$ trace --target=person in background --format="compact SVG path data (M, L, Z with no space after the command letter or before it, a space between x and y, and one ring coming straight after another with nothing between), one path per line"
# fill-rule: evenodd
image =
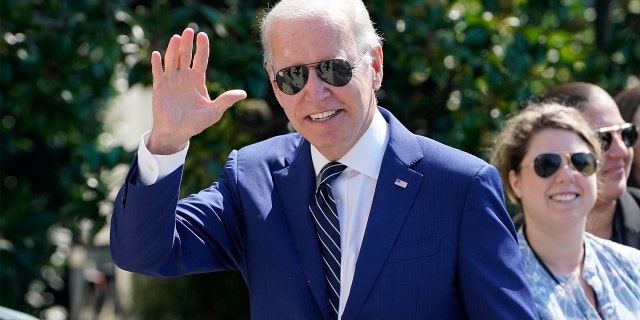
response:
M616 95L614 99L620 111L622 118L629 123L633 123L637 126L640 125L640 85L632 87L622 91ZM638 188L640 187L640 144L636 144L634 151L634 155L629 176L628 178L627 185L631 187Z
M614 100L605 90L594 84L583 82L573 82L554 86L536 100L543 102L554 102L578 109L582 114L595 132L601 143L603 152L599 160L597 176L598 184L598 198L588 217L586 231L597 236L640 249L640 190L632 187L627 187L627 180L634 155L633 149L638 139L638 128L635 124L627 122L623 119Z
M160 53L152 52L153 94L153 129L143 136L135 160L115 201L111 225L111 249L114 262L124 270L165 277L222 270L239 270L248 286L252 319L535 319L535 307L524 273L522 256L518 248L515 230L505 207L499 175L495 167L471 155L409 132L389 111L377 106L375 92L383 83L383 55L381 41L361 0L284 0L276 4L261 21L261 39L264 51L264 64L277 99L296 131L231 151L221 176L209 187L184 199L178 199L184 161L190 138L217 122L227 108L247 95L241 90L230 90L211 101L204 83L210 45L204 32L196 36L196 51L192 57L194 30L188 28L171 38L163 62Z
M557 104L532 103L524 109L508 118L495 141L491 155L491 161L498 169L505 188L506 197L521 208L524 215L524 223L518 232L520 248L524 256L525 272L529 281L540 319L640 319L640 250L593 236L585 231L587 217L597 198L596 171L601 150L597 138L588 124L577 110Z

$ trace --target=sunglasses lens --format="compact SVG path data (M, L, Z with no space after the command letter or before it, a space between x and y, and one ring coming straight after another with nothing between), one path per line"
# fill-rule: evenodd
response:
M347 84L351 80L352 74L352 69L348 61L341 59L333 59L321 62L316 66L318 76L326 82L334 86L343 86Z
M276 73L276 83L278 87L282 92L286 94L291 95L295 94L302 90L302 89L307 82L309 74L308 73L308 68L305 66L293 66L284 68Z
M620 134L624 142L627 147L633 147L636 145L638 138L638 134L637 127L633 124L621 130Z
M333 59L324 61L318 63L315 67L317 74L322 80L331 85L340 87L346 85L352 79L352 68L347 60L340 59ZM293 95L301 91L308 81L309 74L308 65L302 65L287 67L282 69L276 73L275 80L278 87L282 92L289 95Z
M606 152L609 148L611 144L612 138L612 133L610 132L599 132L597 133L598 139L599 139L601 144L602 150Z
M594 154L590 153L575 153L571 155L571 162L574 168L578 171L585 176L590 176L596 171L597 167L597 160Z
M545 178L549 177L555 173L560 167L562 163L562 157L558 154L547 153L539 155L535 158L534 163L534 170L539 177Z
M638 141L638 129L636 125L631 123L618 126L613 126L617 129L612 129L600 131L597 132L597 135L601 143L603 151L607 151L610 147L612 142L614 132L619 132L620 136L622 139L626 147L634 147Z

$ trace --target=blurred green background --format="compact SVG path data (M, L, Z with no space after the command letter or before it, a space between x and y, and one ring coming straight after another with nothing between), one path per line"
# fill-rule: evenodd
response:
M113 99L135 86L150 86L150 51L163 51L171 35L189 26L208 34L212 43L207 82L212 97L231 88L244 88L250 97L229 110L221 122L193 139L186 165L182 194L188 194L206 187L218 176L229 151L251 142L288 131L287 119L275 100L263 67L256 20L272 1L123 1L99 1L1 0L0 5L0 187L0 305L45 318L73 318L74 282L73 259L94 260L96 273L83 275L96 299L91 301L94 308L104 307L103 299L116 300L112 317L127 319L249 319L246 287L235 272L191 276L174 279L156 279L134 275L132 295L121 296L113 286L113 265L105 257L109 250L95 244L95 236L108 225L115 187L122 182L121 170L133 159L133 152L116 143L111 132L119 128L105 120ZM365 0L374 22L384 38L385 62L383 88L378 92L379 102L415 132L486 158L485 149L506 115L554 84L571 81L595 82L613 95L630 85L637 84L640 73L640 0L485 0L442 1L438 0ZM140 105L118 106L133 113ZM83 248L81 258L73 257L74 248Z

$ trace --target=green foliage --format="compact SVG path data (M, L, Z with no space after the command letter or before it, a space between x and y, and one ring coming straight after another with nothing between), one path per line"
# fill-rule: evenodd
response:
M100 214L99 206L106 203L108 189L104 180L108 169L123 161L121 149L103 145L98 138L102 132L101 117L105 104L115 93L111 83L114 66L121 60L120 47L114 40L119 31L112 13L119 2L88 1L68 3L57 1L1 1L0 5L2 38L0 42L0 100L1 174L0 261L1 305L29 312L34 312L55 303L56 294L63 294L66 259L72 245L81 233L80 226L86 227L91 234L104 226L105 220Z
M521 104L555 84L570 81L584 81L596 83L614 94L625 86L630 77L640 75L639 1L628 1L622 8L618 2L611 3L611 12L596 12L587 1L486 1L472 0L450 1L367 1L372 15L385 37L385 78L380 103L395 112L412 130L483 157L482 149L491 143L492 133L497 130L505 115L519 108ZM595 27L597 13L609 25ZM602 41L597 41L596 34L601 34Z
M104 143L101 120L105 102L115 93L113 83L151 84L150 54L154 49L163 52L171 35L188 26L208 34L212 45L207 79L211 97L231 88L245 88L250 98L234 106L219 123L192 140L183 183L183 196L206 187L218 176L230 150L267 137L287 132L287 120L274 98L263 66L257 28L258 18L271 1L127 1L148 4L127 6L123 1L6 1L0 2L2 37L0 41L0 125L2 144L2 195L0 225L0 272L2 287L0 304L28 311L42 308L54 301L41 293L43 304L25 303L24 296L55 281L44 277L42 270L64 271L65 259L51 259L66 248L48 238L49 230L68 230L75 242L87 221L95 232L104 222L99 206L109 202L107 186L109 168L132 159L118 148ZM613 1L610 7L592 7L609 1L574 0L518 1L480 0L367 0L372 18L385 39L384 48L385 61L383 89L378 92L379 104L391 110L411 130L480 156L507 114L519 108L520 104L559 82L592 81L614 94L640 73L640 0ZM139 277L136 282L135 313L144 319L158 318L158 310L172 318L212 318L247 317L246 288L239 278L224 273L162 280ZM204 302L224 291L229 301L212 305Z

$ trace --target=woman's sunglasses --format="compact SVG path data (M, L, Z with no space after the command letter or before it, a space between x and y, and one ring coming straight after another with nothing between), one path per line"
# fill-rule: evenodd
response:
M616 125L595 129L596 134L601 142L602 148L605 152L610 148L612 141L614 132L618 132L624 143L626 147L634 147L638 140L638 129L636 125L632 123L626 123L624 124Z
M533 165L534 170L537 175L542 178L546 178L551 176L556 173L563 163L563 157L568 158L572 167L586 177L591 175L597 170L597 159L595 154L587 152L580 152L576 153L568 154L550 153L544 153L537 156L534 160L532 164L523 165L522 167Z
M322 80L331 85L339 87L343 86L350 82L352 75L352 70L356 67L352 67L349 62L343 59L331 59L313 63L286 67L275 73L275 81L279 89L284 93L290 95L294 95L301 91L308 81L309 73L309 67L313 66L317 74ZM356 64L357 65L363 57L361 57Z

